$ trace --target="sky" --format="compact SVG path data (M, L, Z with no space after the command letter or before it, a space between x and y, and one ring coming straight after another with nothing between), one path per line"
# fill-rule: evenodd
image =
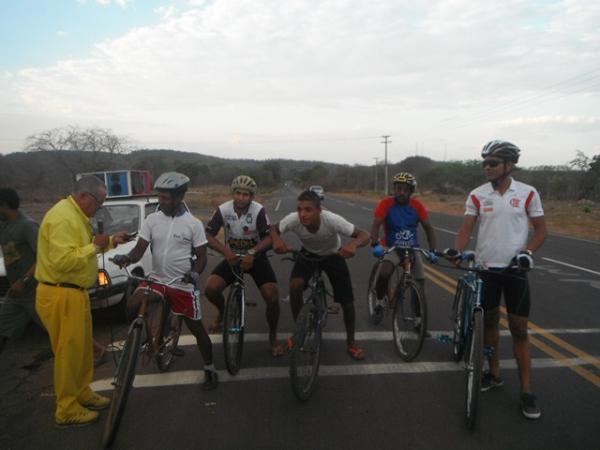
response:
M283 158L372 165L386 156L382 136L389 136L388 160L394 163L414 154L438 160L478 159L481 147L491 139L507 139L522 148L521 166L565 165L580 151L589 156L600 154L600 2L585 0L445 0L172 0L0 0L0 154L22 151L27 137L54 128L71 126L108 128L142 148L167 148L233 158L269 159Z

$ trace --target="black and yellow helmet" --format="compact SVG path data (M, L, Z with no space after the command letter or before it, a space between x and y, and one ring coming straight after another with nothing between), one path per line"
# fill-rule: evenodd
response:
M240 175L233 180L231 186L232 191L235 191L237 189L241 189L249 191L253 196L257 191L257 185L253 178L249 176L245 175Z
M405 172L401 172L394 175L392 180L393 184L402 183L408 184L411 188L413 192L416 190L417 183L416 179L411 173Z

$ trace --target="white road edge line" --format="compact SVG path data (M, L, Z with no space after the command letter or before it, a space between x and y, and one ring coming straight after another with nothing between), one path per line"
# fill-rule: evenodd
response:
M375 331L369 332L356 332L355 336L355 340L360 341L392 341L393 337L392 332L383 331L379 332ZM600 333L600 328L563 329L557 328L552 329L545 329L544 333L561 334L595 334ZM268 333L246 333L244 336L244 342L268 342ZM345 332L324 332L323 336L325 340L334 341L346 341L346 336ZM196 346L195 337L190 334L185 334L180 337L178 344L180 346ZM439 335L452 335L452 330L429 330L434 340ZM222 334L212 334L210 337L213 344L222 344ZM499 334L503 337L511 336L509 330L501 330ZM115 343L115 348L119 348L123 345L124 341L119 341ZM529 330L529 335L534 335L541 334L533 330ZM283 335L292 334L288 333L279 332ZM114 350L109 347L109 351Z
M452 362L431 362L364 364L340 365L320 365L319 377L402 374L408 374L464 371L464 365ZM199 385L203 380L203 370L187 370L162 373L136 375L133 386L137 388L183 385ZM219 370L219 382L250 381L272 379L280 379L289 377L289 369L286 365L276 367L265 367L243 368L234 378L225 370ZM587 361L582 358L572 358L559 361L553 358L538 358L530 360L532 367L537 369L548 368L559 368L588 365ZM112 378L96 380L89 386L95 391L108 391L113 389ZM514 359L500 361L503 369L516 370L516 364Z
M281 205L281 202L283 201L279 200L278 201L275 207L275 211L276 213L279 209Z
M436 230L442 231L453 235L457 235L459 233L443 228L434 226L433 228Z
M564 262L550 258L544 257L541 258L541 259L561 265L587 272L598 275L600 275L600 272L594 271L593 270L578 266L574 265Z

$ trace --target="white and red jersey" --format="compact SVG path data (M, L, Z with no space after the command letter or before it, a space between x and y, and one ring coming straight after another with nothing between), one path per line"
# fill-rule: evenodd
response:
M228 248L237 253L244 253L257 244L270 233L270 221L265 209L261 204L254 201L251 201L246 212L239 216L235 210L233 199L220 205L216 210L206 227L206 232L215 237L223 226L225 237L225 243Z
M515 255L526 248L529 228L529 218L540 217L544 215L540 196L535 188L524 183L519 182L511 178L511 182L507 191L502 195L494 189L490 182L480 186L472 191L467 198L465 215L477 216L479 221L476 250L476 261L486 267L493 267L500 268L508 266Z

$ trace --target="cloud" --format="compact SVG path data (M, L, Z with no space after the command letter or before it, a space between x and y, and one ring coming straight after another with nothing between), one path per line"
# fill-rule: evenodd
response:
M60 38L64 38L68 37L69 33L65 31L61 30L58 30L56 33L56 35Z
M343 149L338 158L354 161L366 160L364 137L392 133L396 148L414 149L416 142L432 139L446 143L458 155L468 155L467 149L510 127L523 129L542 117L592 117L598 102L598 90L593 88L594 77L586 84L580 80L554 89L544 102L536 101L540 88L594 69L600 57L600 39L596 28L600 20L600 4L581 0L548 2L514 0L488 3L470 0L419 2L393 0L376 2L340 0L278 2L262 0L191 1L179 11L168 5L156 9L162 19L157 26L135 28L118 38L99 42L87 58L58 61L51 66L25 69L11 74L11 80L0 79L0 97L20 110L69 122L107 123L122 134L126 132L149 146L159 143L179 142L202 151L208 145L235 146L237 154L246 141L261 142L283 140L282 144L257 144L248 148L249 156L292 148L291 154L336 157L332 147ZM345 145L299 143L289 136L318 140L324 137L351 139ZM11 111L4 102L0 102L0 114ZM106 3L124 5L129 2L102 0ZM516 110L501 107L521 102ZM252 133L256 139L238 138Z

